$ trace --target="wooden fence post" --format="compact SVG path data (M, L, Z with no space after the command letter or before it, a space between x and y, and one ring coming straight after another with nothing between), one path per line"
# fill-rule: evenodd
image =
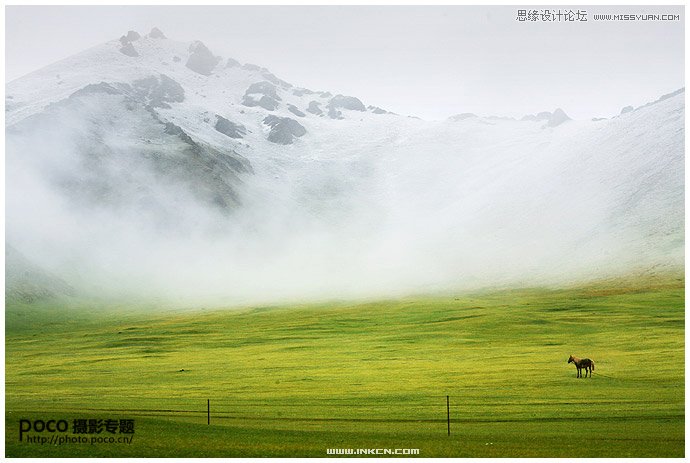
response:
M447 394L447 428L448 436L450 436L450 410L449 401L449 397Z

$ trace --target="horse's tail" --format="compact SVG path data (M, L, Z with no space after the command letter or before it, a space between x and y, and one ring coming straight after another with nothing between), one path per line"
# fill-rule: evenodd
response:
M591 362L591 370L593 371L595 368L595 364L593 360Z

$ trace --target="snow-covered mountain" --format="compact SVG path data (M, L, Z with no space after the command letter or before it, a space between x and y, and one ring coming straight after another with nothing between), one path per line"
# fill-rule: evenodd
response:
M561 109L515 119L460 114L438 123L395 114L334 91L310 90L292 85L262 67L214 55L202 42L177 43L156 29L142 37L135 31L6 84L7 240L30 260L81 291L89 290L115 296L132 293L233 303L262 300L378 296L494 285L547 284L683 266L684 94L682 90L608 120L574 121Z

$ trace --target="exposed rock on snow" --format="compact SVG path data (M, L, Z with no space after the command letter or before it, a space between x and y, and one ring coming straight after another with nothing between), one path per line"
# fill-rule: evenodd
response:
M304 88L293 88L292 91L293 95L300 97L304 96L305 95L310 95L316 93L311 90Z
M244 95L242 103L244 106L251 107L259 106L269 111L272 111L278 108L279 104L275 99L266 95L262 95L252 94L250 95Z
M131 42L127 42L118 50L122 53L128 56L133 57L137 57L140 55L139 54L134 47Z
M210 50L200 41L195 41L190 45L189 50L191 53L186 63L186 67L197 73L204 75L210 75L220 59L212 54Z
M278 85L286 89L292 88L292 84L289 83L281 79L280 79L270 72L264 70L261 75L268 81L276 85Z
M243 138L246 133L246 129L243 125L235 123L219 115L216 115L216 122L214 126L215 130L228 136L232 138L239 139Z
M331 99L328 104L328 108L343 109L359 111L366 111L366 107L358 98L349 96L337 95Z
M288 104L288 110L292 113L299 117L304 117L306 116L305 113L300 110L295 106L291 104Z
M318 115L322 115L324 111L320 108L320 104L316 101L310 101L310 102L306 111L313 114Z
M295 137L300 137L306 134L306 129L296 121L290 118L270 115L263 119L264 124L268 125L271 129L267 138L271 142L279 144L293 144Z
M328 116L332 119L344 119L343 115L342 117L342 112L331 106L328 106Z
M148 35L150 38L159 39L165 39L167 38L163 33L161 30L154 26Z
M370 111L375 114L393 114L381 108L376 106L375 106L370 105L366 108Z
M136 93L144 102L152 107L165 108L171 108L168 103L177 102L183 102L185 97L184 88L174 80L162 73L158 76L150 76L146 78L137 80L133 82L133 86Z
M277 95L277 90L275 85L267 81L263 81L261 82L257 82L249 86L245 92L245 95L256 94L260 94L268 96L280 101L282 99Z
M129 85L120 83L110 83L102 82L98 84L90 84L72 93L67 100L59 101L50 105L49 108L55 106L60 106L66 104L66 101L86 95L102 93L112 95L127 94L131 92L131 88Z
M243 98L242 104L249 107L259 106L270 111L277 109L278 106L281 99L278 95L275 85L267 81L260 82L256 82L248 87Z
M341 95L336 95L330 99L327 105L329 117L333 119L343 119L342 113L340 109L359 111L366 111L366 107L364 105L358 98Z

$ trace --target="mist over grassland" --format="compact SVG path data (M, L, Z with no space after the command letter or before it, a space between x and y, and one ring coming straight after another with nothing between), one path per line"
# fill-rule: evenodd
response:
M184 99L154 110L126 93L125 77L71 95L27 117L18 117L27 107L11 106L6 149L6 239L22 263L70 287L73 294L101 297L108 300L146 299L186 305L268 303L341 299L381 298L497 287L558 286L610 277L683 270L684 254L684 93L607 121L566 121L553 128L541 122L479 118L430 122L395 115L343 110L341 120L309 116L299 119L307 134L289 145L269 143L263 108L232 107L218 98L226 92L241 95L247 86L232 76L200 77L184 67L174 77L182 83ZM213 129L214 112L220 108L247 131L243 140L230 139ZM293 94L279 89L284 100L307 106ZM8 274L13 272L14 259L8 259Z

